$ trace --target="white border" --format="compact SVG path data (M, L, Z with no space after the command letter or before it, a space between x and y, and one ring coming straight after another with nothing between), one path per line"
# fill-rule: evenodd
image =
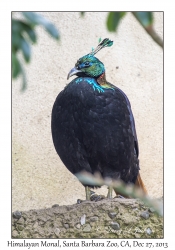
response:
M165 103L164 116L165 120L164 124L165 134L164 146L165 160L164 170L165 178L164 186L165 194L165 232L164 234L165 238L161 240L137 240L141 243L152 242L168 242L170 249L173 249L175 216L174 207L174 175L175 163L174 159L175 151L175 131L175 91L174 62L175 58L174 54L175 48L175 31L174 26L175 22L174 7L173 1L159 1L154 1L150 0L144 1L116 1L110 0L106 2L89 0L87 1L73 0L55 1L42 1L6 0L0 2L1 15L0 16L0 31L1 35L0 44L0 73L0 95L0 112L1 116L0 125L0 154L0 170L1 200L0 213L1 217L0 236L0 249L7 249L7 241L11 241L11 168L11 71L11 11L67 11L90 11L133 10L164 11L164 28L165 48L164 52L165 58L165 71L164 91ZM41 240L32 240L32 242L37 242ZM103 240L96 240L97 242L101 242ZM143 249L148 249L145 247L140 247ZM82 240L76 240L77 242ZM133 240L129 240L131 243Z

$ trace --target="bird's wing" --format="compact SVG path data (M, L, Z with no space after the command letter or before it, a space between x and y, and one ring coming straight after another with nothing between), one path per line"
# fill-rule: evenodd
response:
M131 108L131 105L129 100L125 93L120 89L117 87L116 87L118 90L124 97L126 101L128 110L129 111L131 124L133 136L134 136L135 148L137 156L138 158L139 154L139 149L137 137L134 118Z

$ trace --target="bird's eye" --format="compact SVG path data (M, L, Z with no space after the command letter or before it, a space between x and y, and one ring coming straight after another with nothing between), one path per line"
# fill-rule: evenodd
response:
M89 66L89 62L85 62L85 64L84 62L85 66Z

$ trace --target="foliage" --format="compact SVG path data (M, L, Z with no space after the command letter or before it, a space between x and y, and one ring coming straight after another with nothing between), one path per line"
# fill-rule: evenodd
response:
M149 12L143 11L139 12L131 12L132 14L137 20L145 30L158 45L163 48L163 41L155 31L153 27L153 23L154 19L153 16L153 12L147 11ZM112 32L116 32L118 28L119 24L121 20L128 12L123 12L117 11L119 12L109 12L107 18L106 23L108 31ZM84 17L85 13L86 12L80 12L81 16Z
M34 12L21 12L21 13L25 20L19 20L12 17L12 78L15 79L21 74L23 78L22 90L26 90L26 81L25 72L22 66L21 60L19 58L19 52L21 51L23 56L26 63L29 63L31 58L31 44L37 44L37 36L35 28L38 25L42 26L54 39L58 40L60 36L58 31L54 25L42 16ZM147 12L143 11L141 12L131 12L133 15L145 30L152 38L157 44L163 48L163 41L153 29L153 12ZM116 32L118 27L121 20L129 12L109 12L106 23L108 31L112 32ZM85 12L81 11L80 14L83 18L85 16Z
M108 30L112 32L116 32L116 31L118 27L118 25L121 19L125 16L126 12L110 12L108 15L107 22L107 26Z
M26 63L29 63L31 58L31 44L36 44L37 42L37 35L35 29L36 26L39 25L43 27L53 38L57 40L59 39L59 35L58 31L54 25L42 16L36 13L32 12L22 12L22 14L24 18L24 20L20 20L13 18L12 19L12 78L14 79L21 75L22 75L23 79L22 90L25 90L26 86L26 79L24 70L22 66L22 64L19 58L19 52L21 51L23 56Z
M81 172L76 175L80 182L82 182L84 185L99 186L107 185L109 187L113 187L114 190L119 193L125 196L133 198L137 198L141 200L144 204L155 210L155 211L158 215L163 216L163 206L162 202L160 202L154 199L152 199L147 195L145 195L141 189L136 187L136 186L131 184L127 185L123 182L120 180L116 181L109 178L107 178L103 179L99 173L96 173L93 175L87 172L83 171L84 172Z
M125 16L127 12L111 12L108 14L107 21L107 27L109 31L113 31L116 32L118 27L119 23L124 16ZM153 23L153 13L151 12L132 12L132 14L136 15L138 19L142 26L147 27L152 25Z
M157 44L163 48L163 42L162 40L155 31L153 27L153 12L147 12L143 11L141 12L131 12L133 15L145 30L152 38ZM107 26L108 30L112 32L116 32L119 24L121 20L127 13L128 12L109 12L107 19Z

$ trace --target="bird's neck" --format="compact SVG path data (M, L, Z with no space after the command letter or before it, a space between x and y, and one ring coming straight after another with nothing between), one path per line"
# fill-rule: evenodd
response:
M105 70L97 79L98 84L102 86L106 84L107 83L106 78Z
M106 77L105 70L97 79L97 83L103 88L108 88L106 89L112 88L112 85L111 84L107 82Z

